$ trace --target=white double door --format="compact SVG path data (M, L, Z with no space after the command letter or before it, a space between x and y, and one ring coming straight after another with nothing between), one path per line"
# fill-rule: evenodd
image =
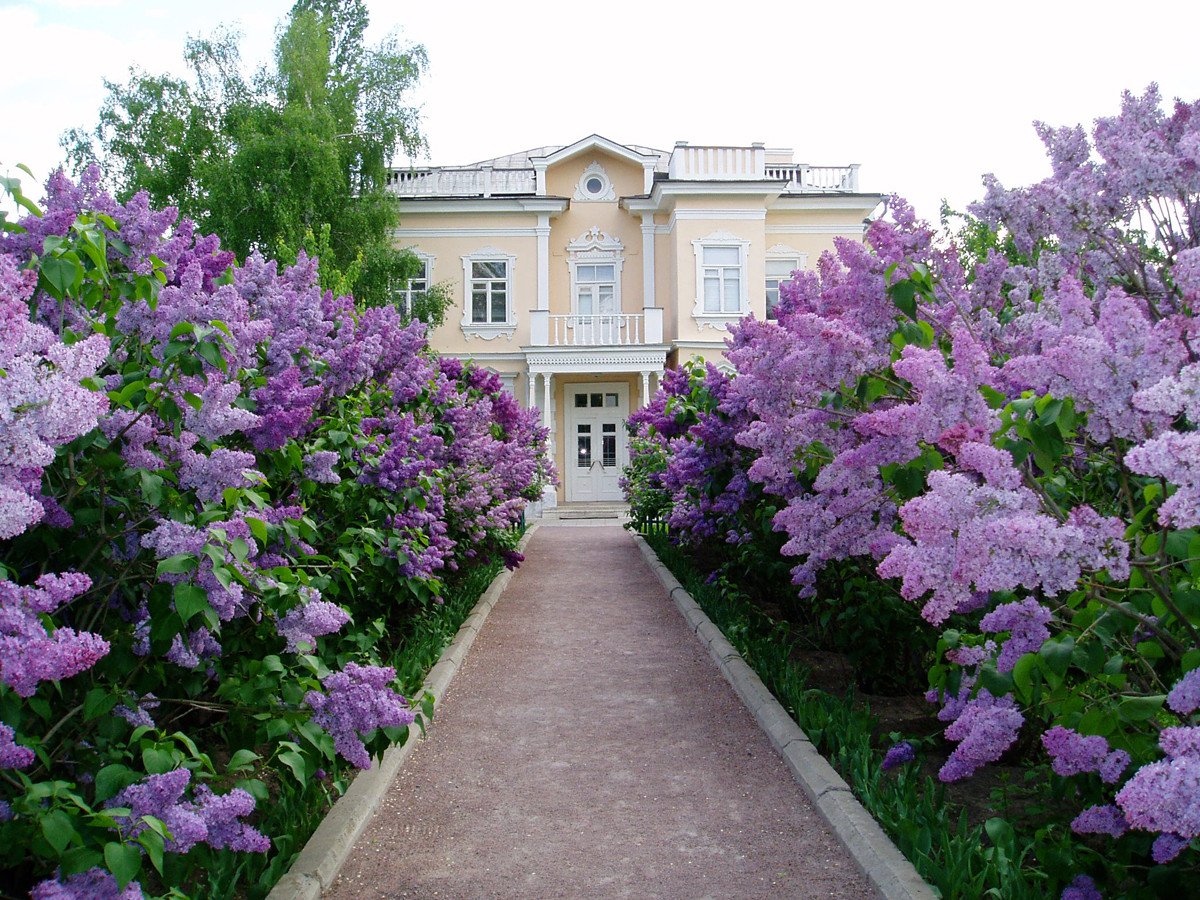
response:
M628 462L628 449L624 423L628 413L628 384L568 384L564 387L568 436L565 455L568 501L620 501L624 499L619 484L622 469Z

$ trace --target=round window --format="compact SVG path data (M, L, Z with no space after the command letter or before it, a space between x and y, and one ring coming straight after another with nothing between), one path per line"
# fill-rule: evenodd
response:
M604 189L604 183L599 177L593 176L587 180L585 186L588 193L595 195L601 194Z

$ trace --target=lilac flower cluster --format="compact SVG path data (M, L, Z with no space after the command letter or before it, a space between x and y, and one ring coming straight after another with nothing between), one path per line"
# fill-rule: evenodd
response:
M291 610L278 622L277 629L280 635L285 638L287 652L302 652L306 649L311 651L316 645L316 637L335 633L350 621L350 616L340 607L335 604L318 599L310 599L302 605Z
M1011 694L996 699L984 688L965 707L945 730L946 739L960 742L939 772L939 779L947 783L971 777L980 766L997 761L1014 742L1021 727L1025 721Z
M55 879L44 881L35 886L31 895L31 900L142 900L144 894L138 882L131 882L121 889L113 876L102 868L95 867L87 871L68 876L65 880Z
M1193 669L1188 672L1175 684L1167 695L1166 704L1172 710L1182 716L1190 715L1200 708L1200 669Z
M889 771L914 760L915 756L915 749L909 741L901 741L892 746L887 752L881 766L884 771Z
M252 814L255 808L255 799L244 790L237 788L224 795L217 795L204 785L196 786L193 801L183 798L191 780L190 770L179 768L163 774L147 776L144 780L125 788L109 801L108 807L127 807L131 814L123 819L128 835L135 837L148 826L142 820L142 816L152 816L162 821L171 834L164 847L170 852L185 853L198 843L205 843L216 849L227 847L235 851L264 853L270 849L270 841L256 829L238 820Z
M1069 885L1065 888L1060 896L1060 900L1103 900L1103 896L1096 886L1094 880L1089 876L1081 874L1075 877Z
M1027 653L1036 652L1050 636L1048 625L1052 617L1051 611L1032 598L1022 601L1000 605L987 614L980 622L980 630L985 633L1009 632L1010 636L1003 644L997 660L997 669L1002 672L1012 671L1020 657Z
M313 720L333 736L337 752L360 769L370 768L372 762L360 736L379 727L410 725L416 718L403 698L390 687L395 678L395 670L390 667L364 666L349 662L342 671L334 673L321 680L326 693L311 691L305 696L305 703L314 710Z
M1043 733L1041 740L1044 747L1052 759L1052 767L1058 775L1069 776L1087 773L1098 772L1105 783L1116 783L1131 761L1130 754L1124 750L1112 750L1103 736L1085 736L1062 726L1054 726Z

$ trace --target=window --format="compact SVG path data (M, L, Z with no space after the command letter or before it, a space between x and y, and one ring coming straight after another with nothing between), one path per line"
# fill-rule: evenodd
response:
M610 178L604 168L598 162L593 162L585 168L578 181L573 199L577 201L612 201L616 199L615 189Z
M471 265L471 322L477 324L505 324L508 319L508 295L507 262L502 260L473 261Z
M578 264L576 268L576 311L583 316L612 313L616 311L615 300L616 270L613 264L595 265L591 264Z
M398 292L397 303L406 315L411 315L413 307L413 298L423 294L429 290L433 258L418 254L421 267L419 273L407 281L402 289Z
M515 332L516 324L514 312L513 281L516 257L502 250L486 247L462 258L464 277L463 313L461 326L465 336L491 340L503 336L511 338Z
M741 307L741 286L742 272L739 248L734 246L706 246L702 248L703 262L703 309L705 313L737 313Z
M748 293L746 279L747 258L750 242L727 232L717 232L692 242L696 256L696 300L692 315L698 325L724 329L726 324L739 318L749 311Z
M781 282L790 280L792 272L802 267L801 259L794 258L767 258L766 263L766 319L776 319L775 310L779 302L779 286Z

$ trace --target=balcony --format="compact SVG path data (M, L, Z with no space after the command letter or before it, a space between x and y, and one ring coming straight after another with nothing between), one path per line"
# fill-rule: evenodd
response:
M791 150L769 150L761 144L747 146L705 146L678 143L672 152L668 169L669 179L683 181L782 181L786 192L858 192L859 165L839 166L813 166L791 162Z
M655 307L645 307L642 314L551 315L548 310L531 310L531 345L539 347L569 348L576 347L620 347L658 345L663 341L663 309Z
M537 192L535 172L532 168L500 169L485 166L471 169L433 168L424 169L394 170L388 172L386 184L389 192L398 197L490 197L494 195L533 195Z

